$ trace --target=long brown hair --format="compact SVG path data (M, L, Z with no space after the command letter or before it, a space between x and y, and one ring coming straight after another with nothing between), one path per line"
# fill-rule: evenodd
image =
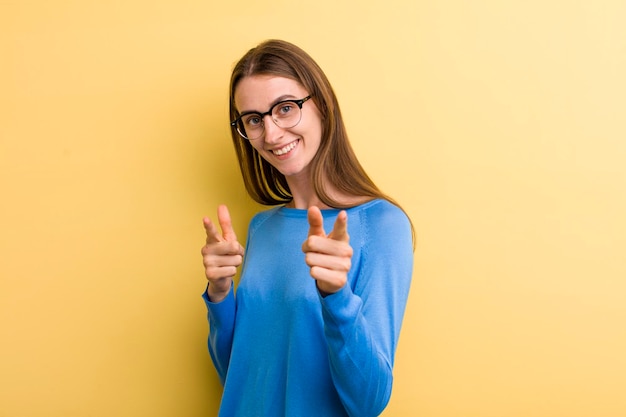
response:
M330 185L342 195L371 198L383 198L397 205L395 201L381 191L369 177L357 159L349 141L336 96L325 74L315 61L304 51L291 43L280 40L267 40L247 52L234 67L230 83L230 116L233 121L239 116L234 101L234 94L238 84L245 77L256 75L274 75L295 80L307 90L320 111L323 125L321 142L317 153L311 162L312 183L316 194L325 205L337 208L348 208L349 205L336 200L328 193L326 185ZM247 140L240 137L235 127L231 127L232 138L247 191L256 202L266 205L275 205L291 202L292 196L285 176L263 159Z

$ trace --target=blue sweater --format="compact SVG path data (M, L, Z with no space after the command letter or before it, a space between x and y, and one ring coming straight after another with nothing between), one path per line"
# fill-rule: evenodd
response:
M388 403L391 394L394 357L410 284L413 261L411 228L407 217L399 208L384 200L374 200L348 210L348 232L354 253L347 285L337 293L322 297L309 273L301 247L309 231L306 210L277 207L257 214L250 223L244 261L236 295L232 289L224 300L218 303L210 302L205 292L203 296L208 309L209 333L209 352L224 387L219 416L223 417L374 416L379 415ZM322 210L326 233L332 230L339 209Z

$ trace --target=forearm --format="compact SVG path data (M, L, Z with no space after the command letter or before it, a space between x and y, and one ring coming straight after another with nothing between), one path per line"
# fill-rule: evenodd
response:
M233 288L218 302L214 302L212 298L209 298L209 290L205 291L203 298L208 310L207 316L210 328L208 340L208 349L215 367L222 383L224 383L229 363L233 337L236 312L234 293Z
M392 354L386 346L391 346L389 342L379 340L381 332L372 333L371 325L363 314L363 304L360 298L352 293L348 286L337 293L325 298L323 312L331 373L335 387L346 409L351 416L378 416L386 406L390 398L393 379L392 370ZM393 334L388 334L389 339L395 338ZM340 310L335 307L341 305Z

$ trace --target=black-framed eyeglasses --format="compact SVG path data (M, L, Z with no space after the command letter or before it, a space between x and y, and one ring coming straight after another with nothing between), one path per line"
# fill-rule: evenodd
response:
M264 117L270 115L274 123L279 127L285 129L291 128L297 125L301 120L303 103L309 100L312 96L310 95L302 99L296 100L283 100L276 103L265 113L255 112L247 112L242 114L236 119L229 123L235 128L241 137L248 140L253 140L262 136L265 130Z

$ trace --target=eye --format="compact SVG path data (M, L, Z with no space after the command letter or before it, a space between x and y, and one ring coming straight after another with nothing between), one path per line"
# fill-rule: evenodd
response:
M290 112L292 112L295 105L295 103L291 102L286 102L278 105L275 111L276 115L279 117L283 117L289 115Z
M242 119L244 124L247 128L254 128L260 126L262 123L262 118L257 114L251 114L247 115Z

